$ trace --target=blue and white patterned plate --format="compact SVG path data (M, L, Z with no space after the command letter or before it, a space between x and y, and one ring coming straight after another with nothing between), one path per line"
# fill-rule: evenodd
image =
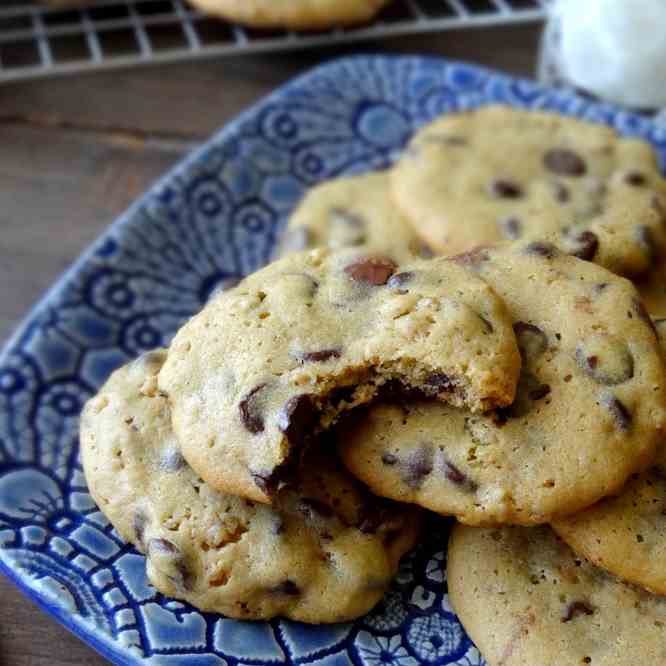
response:
M284 219L307 187L329 177L388 166L417 126L444 112L498 102L529 108L546 108L616 126L621 132L647 138L666 158L666 129L647 118L468 65L427 58L375 56L349 58L325 65L285 86L229 125L152 189L93 246L43 299L0 356L0 567L45 610L117 664L212 665L316 664L320 666L440 665L479 666L484 662L462 629L448 603L443 571L448 522L436 520L428 541L405 561L391 591L379 608L353 624L313 628L293 622L244 623L201 612L157 594L146 582L143 557L119 538L88 496L76 448L79 409L115 368L144 351L166 344L182 321L198 310L218 283L251 272L266 261Z

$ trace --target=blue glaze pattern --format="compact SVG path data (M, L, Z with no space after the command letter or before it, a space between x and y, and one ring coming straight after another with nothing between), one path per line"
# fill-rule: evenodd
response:
M313 627L285 621L243 623L204 613L158 594L147 584L143 558L121 540L89 497L77 452L78 411L114 369L144 351L167 344L179 325L202 306L216 286L250 272L265 263L290 210L308 187L326 178L390 166L415 129L438 114L498 102L526 108L542 108L615 126L620 132L648 139L666 159L666 127L644 117L469 65L428 58L365 56L344 59L321 67L286 85L228 126L163 179L105 233L36 307L0 356L0 567L36 602L116 664L168 666L216 666L298 664L373 666L481 666L484 662L458 622L448 603L444 571L448 521L432 518L428 539L403 562L399 575L383 602L364 618L350 625Z

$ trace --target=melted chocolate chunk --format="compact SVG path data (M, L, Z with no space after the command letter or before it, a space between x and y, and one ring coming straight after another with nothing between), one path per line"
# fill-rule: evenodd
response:
M425 478L433 472L433 454L432 447L428 445L423 445L404 460L402 474L402 478L405 484L413 489L418 489L422 484Z
M395 274L388 280L387 285L389 289L394 290L401 294L404 294L408 292L407 285L413 280L415 273L408 271Z
M446 461L445 466L445 475L448 480L457 485L463 485L468 480L467 476L463 473L452 463Z
M340 358L342 354L342 350L338 348L333 349L326 349L317 351L305 352L298 352L293 355L300 360L308 362L325 362L332 359L336 359Z
M161 458L159 466L161 471L168 473L174 473L186 467L187 463L180 452L176 450L167 453Z
M535 388L531 389L528 394L530 399L534 401L538 401L546 396L551 392L551 387L547 384L541 384Z
M550 171L559 175L572 176L583 176L586 172L586 165L583 159L574 151L567 149L551 149L544 154L543 161L544 166Z
M398 462L398 458L396 455L389 453L384 453L381 458L382 464L389 466L395 466Z
M507 239L515 240L521 237L522 233L522 223L519 218L512 216L501 220L498 223L503 234Z
M389 259L385 258L371 257L354 263L347 266L344 270L347 275L353 280L360 283L376 286L381 286L386 284L395 271L397 267L395 263Z
M134 514L133 523L133 529L136 537L137 543L140 547L144 548L145 546L144 537L145 539L145 532L148 522L148 518L143 511L138 511Z
M630 171L624 175L624 182L629 185L636 187L644 187L647 183L647 177L642 172L636 171Z
M454 390L456 385L453 379L449 376L443 373L432 373L426 377L424 381L424 391L429 395L438 395L442 393L450 392Z
M524 250L525 254L537 255L546 258L550 259L554 257L559 253L556 247L550 243L539 241L534 241L525 246Z
M590 231L583 231L570 238L571 242L574 246L570 253L571 255L580 259L589 261L593 259L599 247L599 241L597 235Z
M343 402L350 403L353 401L356 388L355 386L347 386L334 389L328 396L328 402L336 409L340 407Z
M615 396L609 396L603 400L603 403L606 407L613 417L618 428L623 431L630 431L632 424L632 415L624 404Z
M317 515L326 518L334 517L334 511L329 505L315 498L302 498L299 502L298 507L299 511L307 517L311 518Z
M281 432L285 434L290 443L301 446L305 444L312 435L315 426L318 420L318 413L312 398L309 394L301 394L291 397L284 405L278 415L278 426Z
M270 592L276 595L293 596L299 596L301 592L300 588L291 580L288 579L274 587Z
M517 199L523 196L523 191L519 184L506 179L497 179L492 181L489 188L490 192L494 197L499 198Z
M520 353L524 361L536 359L548 349L548 339L544 331L535 325L520 321L515 323L513 327Z
M257 386L250 391L239 403L239 409L241 421L246 429L252 434L256 434L264 431L264 427L263 414L259 411L259 407L257 403L257 395L266 385L265 383Z
M273 495L283 487L292 484L294 480L299 467L300 457L299 452L294 449L290 449L285 460L271 470L259 470L257 471L249 470L255 484L263 492L269 497Z
M587 603L583 601L576 601L569 604L566 613L562 618L563 623L569 622L578 616L584 615L588 616L593 615L594 611L592 607Z

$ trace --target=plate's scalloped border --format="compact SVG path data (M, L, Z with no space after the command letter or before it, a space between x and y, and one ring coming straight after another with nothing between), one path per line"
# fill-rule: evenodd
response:
M382 64L389 68L394 65L408 63L415 69L426 66L459 67L486 77L488 82L504 86L516 86L525 96L522 104L527 105L529 96L541 100L537 108L554 109L561 113L578 117L593 115L597 121L609 123L621 117L625 128L655 126L653 121L639 114L619 109L612 105L584 99L569 91L549 88L523 78L519 78L476 65L433 57L379 54L344 57L322 64L295 78L251 106L191 153L156 182L95 241L91 244L33 307L6 344L0 354L0 368L6 362L12 350L23 338L52 300L58 297L72 280L110 238L123 237L125 227L129 228L138 223L138 215L145 204L165 186L201 160L206 154L212 142L219 144L232 138L244 122L255 117L266 106L281 99L292 90L306 88L310 82L323 74L333 75L352 64L361 67L370 63ZM79 615L70 615L65 607L52 603L28 584L20 573L6 561L0 547L0 570L30 599L69 630L90 645L107 659L122 666L136 666L141 660L118 646L116 641L98 632ZM666 161L666 125L658 130L664 136L660 156L663 166ZM499 101L488 99L482 101Z

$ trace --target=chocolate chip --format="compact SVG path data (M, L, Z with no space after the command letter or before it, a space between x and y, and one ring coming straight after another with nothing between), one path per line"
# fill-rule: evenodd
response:
M548 339L544 331L535 325L520 321L513 324L513 329L516 337L519 350L524 361L536 359L548 349Z
M443 373L432 373L426 377L424 381L424 391L429 395L438 395L442 393L447 393L453 391L456 386L456 382L449 376Z
M570 199L570 192L568 188L563 184L558 182L554 182L553 187L554 195L557 201L561 203L567 203Z
M347 275L356 282L377 286L385 285L394 272L397 266L391 259L376 258L367 258L349 265L344 270Z
M528 394L530 399L534 401L537 401L543 398L551 392L550 386L546 384L541 384L535 388L531 389Z
M412 453L403 463L402 478L405 484L413 489L417 489L422 485L423 481L433 470L433 452L431 446L427 445L423 445Z
M318 420L318 414L314 403L310 394L301 394L292 397L283 406L278 415L278 427L291 443L298 445L304 445L312 434L315 426Z
M414 272L408 271L395 274L388 280L387 285L389 289L394 290L401 294L406 294L409 290L405 288L413 279L415 275Z
M344 403L352 403L354 399L354 395L356 390L356 386L346 386L334 389L328 396L328 401L330 405L337 409Z
M145 547L144 539L145 537L145 532L148 522L148 518L143 511L138 511L134 514L133 523L133 528L137 543L141 548Z
M149 541L148 548L148 556L156 567L170 580L179 587L188 590L192 590L192 576L186 565L182 553L178 547L169 540L161 538L154 538Z
M381 460L384 465L391 466L395 465L398 461L398 457L396 455L389 453L384 453L382 456Z
M300 360L308 362L324 362L333 359L339 359L342 353L341 349L336 348L334 349L326 349L317 351L305 352L297 352L293 355Z
M309 229L303 225L286 230L277 249L277 254L280 255L301 251L311 246L313 242L312 235Z
M300 588L291 580L288 579L283 582L272 588L271 593L276 595L293 596L299 596L301 592Z
M452 463L446 461L445 466L445 475L448 480L458 485L463 485L467 480L467 476L463 473Z
M597 235L590 231L583 231L569 237L570 243L573 246L569 253L569 254L580 259L589 261L593 259L598 249L599 243Z
M506 179L497 179L492 181L489 187L490 194L497 198L502 198L515 199L523 196L523 191L519 184Z
M518 217L511 216L499 221L498 224L504 236L509 239L515 240L521 237L522 233L522 224Z
M594 287L594 291L596 294L600 294L604 292L610 285L609 283L597 283Z
M578 344L575 354L576 361L583 371L596 382L602 385L611 386L624 383L634 376L634 358L625 342L610 336L597 334L592 336Z
M557 248L553 245L551 243L539 241L534 241L525 246L524 251L525 254L536 255L550 259L554 257L558 254Z
M646 176L642 172L636 171L630 171L625 174L624 178L624 182L629 185L636 187L642 187L647 184L647 180Z
M588 616L593 615L594 611L592 607L587 603L583 601L576 601L569 604L566 614L563 616L561 621L564 623L568 622L578 616L584 615Z
M299 502L298 508L301 513L310 518L314 517L316 515L326 518L334 517L334 511L329 505L315 498L302 498Z
M611 395L603 399L602 402L614 418L619 429L626 432L630 430L632 425L632 418L631 414L625 405L616 397Z
M264 431L264 425L263 416L259 409L257 402L257 396L262 389L267 385L263 383L252 389L239 403L239 409L241 421L246 429L252 434L256 434Z
M572 176L580 176L586 173L586 165L583 159L574 151L567 149L551 149L545 153L543 160L544 166L550 171L559 175Z
M366 240L365 225L363 220L360 216L342 208L332 208L329 214L329 238L328 245L333 249L355 246L363 244Z
M184 468L187 464L181 453L176 450L174 450L167 453L161 458L159 466L160 470L167 473L174 473Z

